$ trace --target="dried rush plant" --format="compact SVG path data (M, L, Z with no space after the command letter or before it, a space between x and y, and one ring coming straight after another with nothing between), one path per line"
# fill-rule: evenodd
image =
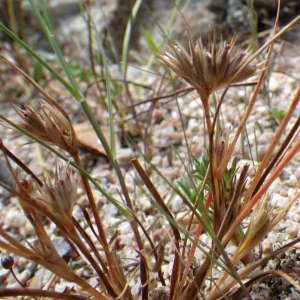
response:
M174 44L167 38L170 51L163 54L155 53L159 60L187 82L194 87L199 96L203 107L209 143L208 150L201 162L194 158L197 175L200 183L192 192L186 181L181 181L180 186L193 205L192 215L197 214L199 224L187 262L178 267L177 274L172 277L174 290L171 299L195 299L203 286L207 278L213 274L213 267L217 265L225 270L222 277L217 280L209 279L214 282L203 296L206 299L229 299L243 295L251 299L249 292L249 286L254 283L241 283L243 279L254 269L278 253L273 253L267 258L257 261L251 256L251 251L268 232L279 222L300 194L299 190L285 208L276 216L271 215L273 208L267 200L266 190L299 149L300 141L292 142L297 135L300 118L299 117L279 149L274 150L299 101L300 89L296 91L293 101L266 154L258 166L253 178L246 190L245 186L250 174L249 165L245 165L236 173L236 160L228 167L237 140L248 119L262 84L272 51L272 43L282 32L276 33L276 25L273 38L253 55L247 50L237 50L233 47L236 41L235 37L228 43L221 40L218 46L216 40L216 31L208 37L208 45L204 46L200 38L194 43L189 33L189 51L178 42ZM259 78L245 113L232 141L229 144L228 131L222 138L217 125L221 106L230 85L238 83L257 74ZM212 241L209 253L205 252L206 258L195 275L188 280L189 270L196 247L200 242L199 236L204 226ZM220 88L226 88L217 104L214 115L211 115L210 96ZM231 238L238 247L233 257L229 258L224 250ZM260 64L255 64L256 56L270 45L266 60ZM250 223L245 234L238 228L251 211ZM228 292L238 282L241 287L233 296ZM239 261L245 262L245 267L237 272L235 268ZM293 279L289 278L290 282L299 287ZM265 276L262 271L261 277ZM184 266L183 272L180 270Z
M136 159L132 161L135 168L152 195L158 210L168 221L173 232L175 249L170 286L166 286L161 270L163 254L159 254L143 225L133 212L126 185L114 153L103 136L79 88L71 74L55 41L47 17L47 9L43 10L45 21L33 1L30 1L43 26L62 66L70 80L71 85L65 82L52 68L1 23L0 28L26 50L63 84L80 104L92 123L104 147L111 164L117 175L127 205L121 204L109 195L83 168L78 152L76 136L69 117L65 110L29 76L6 58L0 57L29 81L45 98L39 102L39 109L27 104L21 108L12 106L23 122L17 124L0 115L7 124L48 149L67 164L58 166L53 179L47 178L42 181L0 142L0 148L8 158L12 159L30 176L23 178L20 172L10 169L15 181L15 188L6 187L12 194L19 197L20 205L35 231L36 238L34 242L20 242L0 227L0 249L33 261L54 273L57 277L77 284L81 289L64 293L26 288L0 290L0 296L20 296L45 297L57 299L134 299L138 297L149 299L150 295L149 272L156 272L161 285L165 287L164 293L151 299L189 300L196 299L207 278L213 283L202 296L206 299L240 299L244 294L250 299L249 289L254 282L267 274L263 271L257 278L242 282L250 272L298 241L296 240L262 259L255 261L250 252L259 242L281 219L299 196L299 191L276 217L272 215L272 210L266 196L266 190L299 149L300 139L296 140L300 116L277 151L275 147L279 142L300 98L300 88L297 92L266 154L258 166L253 178L246 190L245 185L251 171L247 164L237 172L235 159L230 163L234 147L246 123L259 93L272 51L272 43L300 19L296 19L276 34L276 25L273 37L253 55L247 50L235 51L235 37L228 43L221 40L218 46L216 33L209 37L208 46L204 46L201 39L195 42L189 33L189 51L178 43L174 44L167 40L171 51L163 55L156 52L158 59L196 89L204 108L209 147L201 162L194 158L199 182L192 194L184 182L179 183L182 190L175 187L174 192L180 195L192 212L199 222L195 237L190 236L189 228L182 228L175 220L144 170ZM134 296L129 285L131 277L126 275L115 254L113 241L109 242L96 205L90 182L127 217L135 237L140 261L136 265L140 272L141 295ZM245 80L255 75L260 76L247 109L232 141L229 141L228 134L222 137L217 126L220 108L230 86ZM78 250L94 271L98 285L93 286L71 269L58 253L42 223L41 216L46 217L53 222ZM77 177L81 178L90 206L90 213L81 207L86 221L93 235L93 239L73 216L73 209L77 196ZM197 246L205 253L206 257L195 274L190 274L190 267ZM220 88L226 88L212 116L210 109L210 96ZM199 237L204 227L213 244L209 250L201 246ZM225 251L230 239L238 246L235 254L230 258ZM254 59L269 46L267 58L263 64L257 65ZM245 234L241 235L240 225L251 211L250 224ZM12 270L14 263L10 256L1 261L5 268ZM224 271L219 279L211 278L216 265ZM186 261L187 240L193 243ZM294 284L293 278L276 272ZM245 265L237 271L236 266L241 260ZM148 242L152 250L147 253L144 246ZM144 232L145 240L141 239L140 230ZM153 254L155 265L149 258ZM181 240L183 235L185 240L182 247ZM239 283L240 288L232 290ZM109 80L108 70L105 79ZM81 174L76 176L75 169ZM103 255L99 252L100 244Z

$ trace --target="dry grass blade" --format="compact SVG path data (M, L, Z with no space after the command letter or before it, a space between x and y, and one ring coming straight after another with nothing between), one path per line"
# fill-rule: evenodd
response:
M91 299L82 295L68 295L68 294L49 291L47 291L39 289L21 289L16 288L12 289L1 289L0 292L0 297L15 297L20 296L39 297L48 298L66 300L86 300ZM106 298L101 298L104 299Z
M220 238L221 240L225 233L231 226L236 217L240 212L243 206L242 197L246 183L248 175L249 175L249 165L245 164L242 169L239 178L237 182L233 183L232 182L231 194L229 200L229 205L226 209L226 214L222 217L222 221L218 235L219 240ZM233 180L236 179L234 175Z
M293 27L296 23L300 21L300 16L297 17L291 22L283 28L276 34L279 18L280 6L280 2L278 2L278 7L276 21L274 25L273 32L273 37L262 46L252 57L253 59L263 52L267 47L270 47L268 53L267 57L265 61L265 67L263 68L257 84L250 101L247 107L247 109L239 125L234 138L230 144L227 152L221 164L218 168L217 175L218 178L221 178L228 163L231 157L236 144L239 137L253 108L253 106L257 98L262 85L264 77L268 67L272 53L274 43L280 36ZM222 99L225 94L228 88L226 88L223 94Z
M237 228L250 212L253 207L266 192L267 190L274 181L279 175L280 173L283 169L290 161L295 155L298 151L300 147L300 140L298 140L289 151L278 165L275 170L271 173L266 181L263 185L258 191L252 198L251 200L246 206L239 216L235 221L230 229L223 238L222 243L226 244L234 232Z
M38 240L35 245L32 245L32 250L24 246L9 235L0 227L0 235L10 243L8 244L0 240L0 247L11 253L24 257L33 261L41 265L49 270L58 276L70 282L75 282L80 286L87 291L97 299L106 300L106 298L93 288L84 280L71 271L66 263L57 253L55 249L51 246L51 242L48 241L48 244L53 251L49 252L44 252L45 249ZM43 242L49 239L45 233L43 236ZM41 233L41 228L39 228L39 229Z
M95 245L91 239L76 219L73 217L72 219L75 227L82 236L91 249L98 260L100 264L103 269L104 273L107 274L109 273L109 270L104 262L97 249Z
M253 226L249 225L247 232L244 239L239 246L236 252L232 258L232 261L234 265L243 258L242 257L252 249L283 217L288 211L294 202L299 199L300 191L298 191L288 204L279 214L272 218L270 216L271 210L267 211L265 206L267 202L257 205L256 210L260 212L252 215L252 220L255 219L254 223L257 224ZM242 269L238 271L240 277L243 279L259 266L263 264L270 259L283 252L290 247L299 241L299 238L294 241L274 252L260 260L253 262L246 266ZM221 296L221 292L226 293L236 284L234 279L230 278L225 282L223 281L228 277L226 273L217 281L217 288L212 289L207 296L209 296L209 299L218 299L219 296ZM250 249L245 249L247 247Z
M263 172L267 165L270 166L270 159L274 152L276 145L278 145L278 142L290 120L300 100L300 88L298 88L290 106L286 114L286 115L277 131L276 132L275 136L268 149L260 164L259 165L254 177L248 190L245 196L246 199L251 197L254 193L253 191L256 190L257 186L260 186L259 182L264 175L262 175ZM291 134L289 133L287 137L286 139L290 140L288 137ZM299 125L296 121L295 125L298 124ZM292 130L293 133L296 130ZM281 152L280 149L279 152ZM287 143L282 143L285 144Z
M271 171L274 167L282 158L282 157L287 150L288 152L288 148L295 137L299 134L298 129L299 131L300 121L300 117L298 117L296 121L286 137L279 148L274 154L272 159L263 173L253 192L253 195L258 191L267 177L271 172Z
M178 284L181 266L180 256L179 255L180 251L179 247L179 243L181 239L179 231L173 223L169 222L174 234L175 240L175 255L174 262L171 279L170 300L175 299L176 295L176 291ZM137 160L133 158L132 162L139 175L147 187L149 191L161 209L165 212L167 216L175 222L175 221L172 215L154 186L149 178Z

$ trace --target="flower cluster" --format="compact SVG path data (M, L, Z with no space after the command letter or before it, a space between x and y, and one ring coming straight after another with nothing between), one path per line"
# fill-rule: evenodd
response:
M225 42L221 40L218 47L216 40L216 31L213 36L209 35L207 49L203 44L201 38L194 44L189 33L189 53L178 41L174 46L168 39L167 42L172 53L166 53L162 55L156 52L156 56L176 73L194 87L199 94L202 100L208 98L210 94L219 89L235 83L243 81L257 73L257 68L250 57L249 51L235 51L234 46L237 38L233 37L229 43Z
M34 208L38 208L40 212L42 212L48 216L65 216L66 213L71 219L73 207L77 197L77 177L74 171L65 169L64 171L59 165L56 170L55 177L54 181L46 180L42 186L36 184L32 178L20 180L20 184L19 189L22 188L20 192L25 193L32 200L29 202L34 203ZM22 200L23 205L26 204Z
M59 166L55 174L55 178L54 182L49 181L44 183L43 187L37 186L42 199L52 208L53 212L62 213L62 212L66 213L70 217L72 217L73 206L76 200L77 192L77 176L75 176L74 172L66 170L62 170Z
M25 124L21 124L20 126L37 137L44 141L49 142L56 145L70 153L73 153L74 143L75 139L74 135L74 131L70 122L68 118L56 107L43 100L39 100L41 111L37 111L33 106L24 105L22 110L15 105L12 106L19 115L25 122Z

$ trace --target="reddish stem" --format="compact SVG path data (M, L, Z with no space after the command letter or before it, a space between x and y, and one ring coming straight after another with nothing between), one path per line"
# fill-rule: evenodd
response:
M183 287L186 280L186 278L190 269L189 269L193 259L196 249L196 243L200 242L199 241L199 237L202 231L203 225L200 223L198 226L195 236L194 242L192 245L188 258L182 277L178 292L179 293L181 293ZM208 210L212 201L213 197L212 191L210 191L206 202L204 207L206 212L208 212ZM206 217L206 215L207 214L203 213L202 216L203 221L205 221Z

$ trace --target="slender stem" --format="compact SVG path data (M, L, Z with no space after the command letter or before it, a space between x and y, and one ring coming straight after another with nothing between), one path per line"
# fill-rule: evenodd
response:
M70 238L90 263L98 275L100 280L110 296L115 298L118 297L118 293L115 289L115 285L112 284L109 276L102 271L98 262L94 259L93 255L92 255L78 235L77 232L74 227L71 230L69 227L69 230L62 226L59 226L60 224L58 220L55 224L57 224L64 234ZM88 283L86 282L78 276L74 273L75 277L76 275L76 280L72 280L80 285L81 285L84 289L86 284L89 289L94 290L98 293L95 289L88 285ZM80 281L80 283L76 282Z
M208 95L206 99L202 99L201 97L201 100L203 105L205 120L207 128L208 134L210 134L212 130L211 118L209 108L209 97Z
M187 275L190 270L190 266L192 262L196 249L196 245L194 244L199 242L199 237L202 231L203 227L204 226L200 223L198 226L194 241L196 243L192 244L192 245L186 265L183 273L178 291L178 294L180 294L182 290L186 280ZM205 209L207 213L212 201L212 192L210 192L208 196L207 200L205 204ZM202 214L203 221L205 221L206 217L205 213Z
M12 274L15 279L21 286L21 287L25 288L25 284L24 286L23 283L21 283L15 274L12 268L10 270Z
M204 179L202 182L202 186L198 194L198 199L195 201L192 212L191 213L190 221L187 227L187 231L189 231L191 228L192 223L195 215L195 211L197 210L200 200L199 198L204 196L204 194L203 194L206 187L207 182L210 175L210 166L208 166ZM185 238L184 241L182 248L182 255L184 258L186 248L187 240L187 238ZM200 223L202 226L203 228L203 225L204 224ZM192 179L191 177L191 181L193 182ZM195 189L196 191L196 186Z
M131 202L127 187L125 183L124 178L121 171L120 167L116 160L114 160L115 171L116 171L119 181L122 190L125 198L126 203L130 210L133 211L133 207ZM143 249L143 245L137 225L136 221L133 219L129 221L131 222L130 223L135 236L138 247L140 250Z
M105 136L100 128L96 119L86 101L87 100L84 100L80 102L80 103L85 112L89 119L93 128L99 139L108 157L108 158L116 173L123 192L126 203L130 210L133 211L132 203L131 202L127 187L126 185L119 165L115 158L115 157L109 145L106 140ZM135 222L134 220L131 220L130 223L136 239L138 246L140 250L143 249L143 246L140 235Z
M42 187L43 185L42 181L36 176L34 172L29 168L17 157L10 151L7 149L3 143L2 139L0 137L0 149L3 153L9 157L20 167L28 174L32 176L37 183Z
M235 148L237 141L244 127L249 116L252 111L260 90L260 88L263 83L264 77L266 71L267 70L263 71L260 77L255 89L250 101L248 105L245 113L239 125L235 135L232 141L229 145L227 150L218 169L216 174L218 178L222 178L223 174Z
M175 239L175 257L173 265L172 273L171 277L170 300L176 299L176 294L175 294L179 278L180 271L181 265L179 254L180 253L179 244L181 237L178 228L171 223L170 221L170 225L173 231ZM132 159L132 162L136 170L156 202L164 211L166 215L168 215L174 222L174 219L168 208L164 202L151 181L140 164L137 159Z
M205 98L201 97L201 93L199 93L203 106L205 114L205 118L208 130L209 142L210 164L211 175L212 189L214 205L214 213L213 217L214 221L214 232L218 232L222 222L221 217L221 200L220 191L221 189L217 175L217 159L214 142L214 128L212 128L209 109L209 95ZM193 280L188 287L184 293L183 299L193 299L195 298L205 279L208 275L209 269L210 271L211 260L209 256L207 256L199 271L196 274ZM245 289L242 282L239 280L238 275L231 262L224 250L223 246L220 245L217 236L213 241L214 250L216 246L220 250L212 254L215 257L219 257L221 253L223 257L233 273L235 278L241 285L245 291L250 300L250 296ZM208 259L208 262L205 261Z
M81 174L81 178L84 185L85 189L89 202L91 210L95 219L96 224L100 238L102 244L104 248L108 248L108 244L103 226L99 215L94 197L91 188L87 179L83 174ZM74 159L77 165L82 168L82 164L78 154L74 158Z
M93 296L98 300L107 300L107 297L104 296L93 287L86 281L75 274L74 274L76 277L74 282L76 283ZM102 277L101 280L103 279Z
M204 278L206 278L207 270L211 269L210 268L211 263L211 259L207 256L201 266L199 270L196 274L192 281L185 290L181 298L182 299L187 299L191 300L195 299L196 296L198 292L201 288L203 281L204 283ZM201 283L201 285L198 284Z
M92 2L91 0L87 0L86 3L87 18L88 32L88 45L90 58L91 68L94 78L98 90L96 90L101 96L101 87L100 82L98 79L97 70L96 72L96 67L94 59L93 36L93 30L91 13L90 13Z
M120 282L118 278L118 274L116 273L114 264L114 260L110 251L108 243L106 237L105 231L100 218L97 208L93 193L92 192L88 179L82 174L81 175L82 181L85 187L85 189L89 202L92 213L94 217L95 221L98 231L100 240L102 244L106 257L109 270L110 273L115 282L115 283L119 283L119 287L122 291L124 287L125 286L120 286ZM82 164L78 154L74 159L77 165L82 168Z
M220 200L220 193L219 180L216 173L217 173L217 161L215 149L214 144L214 129L212 126L209 108L209 94L206 99L200 99L202 100L205 116L209 139L209 152L210 164L211 176L212 188L214 204L214 229L217 233L221 224L220 215L220 209L221 205Z

